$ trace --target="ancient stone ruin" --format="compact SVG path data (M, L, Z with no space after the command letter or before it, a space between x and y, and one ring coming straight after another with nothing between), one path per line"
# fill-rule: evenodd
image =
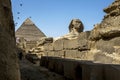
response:
M31 18L27 18L19 28L20 29L17 29L16 33L15 31L16 37L17 38L23 38L27 41L34 41L39 40L40 37L45 37L46 36L33 22L29 19Z
M77 33L75 34L82 32L83 32L84 27L82 22L78 19L73 19L70 24L69 27L69 32L74 34Z
M15 32L13 19L11 7L11 1L9 0L1 0L0 3L0 80L20 80L20 75L19 70L18 61L16 53L16 49L15 36Z
M119 48L119 17L118 4L116 4L120 1L115 1L114 3L107 8L106 8L103 10L107 13L104 18L102 22L98 24L97 23L92 31L89 31L83 32L84 27L82 23L79 19L73 19L70 24L69 27L69 33L65 35L54 39L52 38L43 38L37 41L37 46L30 50L33 53L40 54L48 56L54 56L58 57L71 58L83 60L93 60L94 62L109 63L119 63L119 52L118 54ZM107 59L102 60L101 57L105 58ZM113 14L114 12L114 16Z
M52 80L52 78L56 76L55 73L59 74L64 77L59 77L53 80L64 80L64 79L71 80L120 80L120 27L120 0L115 0L111 5L104 9L104 12L106 12L106 14L103 19L101 23L95 25L93 30L91 31L87 31L83 32L84 27L82 23L83 22L78 19L73 19L70 24L68 28L69 29L69 33L65 35L58 38L46 37L43 32L40 31L30 19L26 19L26 20L16 32L16 43L15 40L15 32L13 18L11 8L11 4L10 0L1 0L0 5L0 46L1 44L0 51L0 80L21 80L20 78L20 74L17 55L17 50L16 46L27 53L27 51L31 52L31 54L36 54L37 56L40 60L40 65L46 68L50 71L41 71L44 74L51 72L55 72L50 79L51 80ZM31 64L28 68L29 68L27 73L29 73L33 75L36 76L36 75L41 76L39 71L41 69ZM36 78L28 78L31 76L26 76L26 73L22 74L22 76L25 75L22 79L27 80L33 80ZM40 77L36 79L43 79ZM25 64L24 66L27 71ZM22 71L24 72L26 70L22 70L21 73ZM48 80L46 79L48 78L44 79L42 80ZM46 75L43 76L46 77Z
M54 39L54 40L63 39L63 38L66 39L74 39L78 38L78 35L82 32L83 32L84 27L82 22L78 19L75 19L71 20L69 27L69 33L65 35Z
M99 61L105 63L119 63L119 50L120 43L119 39L120 37L119 33L120 33L119 27L120 29L120 25L119 22L120 24L119 18L120 20L120 14L119 12L120 8L119 10L120 1L118 0L116 0L116 1L112 3L109 7L104 9L104 10L107 14L105 16L103 20L100 24L97 24L93 30L92 30L89 38L92 43L91 45L93 45L90 47L93 47L98 50L100 51L96 53L99 53L95 55L94 58L95 61ZM99 58L103 58L102 57L106 58L104 60Z
M68 26L69 32L69 33L63 36L57 37L59 38L45 37L39 37L39 40L36 40L36 46L32 47L34 48L29 48L29 52L32 54L36 54L37 56L40 60L40 65L48 69L65 77L66 79L71 80L119 80L120 78L120 53L120 10L119 6L120 4L120 0L115 0L111 5L104 9L104 12L106 12L106 14L101 22L95 25L93 30L83 32L84 27L81 20L79 19L73 19L70 23L69 28ZM20 39L22 40L20 41L24 43L18 43L20 44L24 44L25 41L23 40L27 38L27 36L25 36L24 39ZM32 60L33 63L34 59L34 58L28 56L29 60ZM23 48L26 49L26 47Z
M120 63L119 54L120 43L119 38L120 35L119 34L120 31L119 30L120 23L119 18L120 18L119 11L119 0L114 1L109 7L104 9L105 12L107 13L103 19L101 23L95 25L93 30L91 31L82 32L84 28L82 22L78 19L73 19L70 24L69 29L70 33L67 33L69 34L63 36L56 39L55 38L53 42L47 43L36 47L42 47L42 50L38 52L43 53L45 54L43 55L49 56L53 56L65 58L70 58L82 60L92 60L93 62L106 63L114 64L118 64Z
M17 30L15 33L16 37L16 40L18 48L22 49L26 52L28 52L28 50L34 48L36 45L38 40L42 37L46 37L46 35L38 28L37 27L30 19L31 18L27 18L23 23Z

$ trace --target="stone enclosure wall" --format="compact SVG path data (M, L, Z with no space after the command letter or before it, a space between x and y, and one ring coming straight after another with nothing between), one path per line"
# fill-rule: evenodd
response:
M81 56L82 52L83 54L87 53L87 52L89 49L87 44L88 42L88 37L90 34L89 30L88 32L81 32L78 38L76 39L70 39L72 40L66 39L59 39L55 41L52 43L48 43L43 46L44 48L44 52L46 56L53 56L67 58L82 58L82 54Z
M72 23L69 24L73 26L69 27L71 32L61 37L56 39L50 38L44 38L39 41L38 42L36 46L36 47L31 50L30 49L31 53L38 55L38 57L41 57L40 64L42 66L48 68L48 69L57 73L63 75L67 78L71 80L119 80L120 78L120 70L119 65L114 65L120 63L120 10L119 6L120 4L120 0L115 0L109 7L104 9L104 12L106 12L106 14L103 19L101 23L95 25L93 30L89 31L83 32L84 27L79 24L80 22L82 25L81 21L78 20L80 19L71 20L75 23L77 21L78 21L77 25Z
M39 41L38 42L35 48L32 49L31 52L32 53L36 54L41 57L41 55L48 56L53 56L65 58L71 58L83 60L91 60L95 62L103 63L107 63L118 64L120 63L120 52L119 54L120 46L120 13L120 9L118 8L120 4L120 2L119 0L115 0L111 5L104 9L104 11L106 14L103 19L101 23L95 25L93 30L89 31L83 32L84 27L82 23L79 19L73 19L70 24L69 27L69 33L56 39L48 38L47 37L42 39Z
M104 63L108 63L119 64L120 62L120 52L119 54L120 46L120 10L119 8L120 2L119 0L115 0L113 3L106 8L105 7L104 11L106 14L101 22L101 23L95 25L93 30L89 31L83 32L84 27L82 23L79 19L74 19L70 22L69 29L69 33L56 39L52 38L43 37L43 38L39 40L34 44L38 44L36 45L30 44L23 41L18 45L28 52L30 51L31 53L36 54L40 57L44 55L45 56L53 56L65 58L71 58L83 60L91 60L95 62ZM25 47L28 45L30 47ZM31 41L30 43L32 43ZM24 45L25 44L27 45ZM32 48L33 47L35 48Z
M70 33L61 38L59 38L51 43L47 43L43 45L42 46L44 50L41 51L42 54L43 52L45 56L53 56L65 58L71 58L83 60L91 60L95 62L103 63L107 63L118 64L120 63L120 52L119 54L120 46L120 23L120 9L117 7L120 5L120 1L118 0L117 0L113 2L109 7L104 9L104 12L106 12L106 14L103 19L101 23L95 25L93 30L91 31L82 32L78 33L77 38L72 38L71 39L71 34L72 36L74 35ZM75 35L74 28L73 30L73 31ZM69 35L70 37L68 37Z
M15 36L15 32L13 19L11 7L11 1L9 0L0 0L0 80L20 80L20 76L19 71L18 62L16 54Z
M67 59L63 58L65 59L58 57L45 57L45 56L41 58L41 60L40 65L49 69L49 70L57 73L64 76L67 80L119 80L120 78L120 67L119 69L120 65L107 64L93 63L92 61L82 60Z
M42 54L43 52L45 56L42 56L41 60L40 61L40 65L49 69L50 70L62 75L64 75L67 79L74 80L118 80L120 79L119 74L120 76L120 66L117 64L120 64L120 23L120 10L118 6L120 5L120 0L115 0L109 7L104 9L104 10L107 14L104 17L101 23L95 25L94 29L91 31L84 32L80 32L77 38L74 39L60 38L56 40L51 43L47 43L41 46L43 46Z

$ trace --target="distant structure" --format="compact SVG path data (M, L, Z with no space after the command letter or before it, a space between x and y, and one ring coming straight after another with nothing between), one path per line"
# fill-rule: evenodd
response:
M55 38L55 40L62 39L74 39L78 38L78 36L82 31L83 33L84 27L84 26L81 20L79 19L72 19L70 23L68 29L69 27L69 33L63 36Z
M15 33L17 45L18 47L19 48L25 51L26 52L30 50L28 49L31 49L36 46L37 41L41 38L43 37L47 37L46 36L33 22L29 19L31 18L27 18L23 23L18 29Z
M72 19L72 21L70 23L69 28L69 32L71 32L73 34L79 34L77 33L83 32L84 28L82 21L79 19Z
M19 29L18 27L18 29L15 34L16 34L16 38L23 38L27 41L36 41L40 39L40 37L46 37L46 35L38 28L37 27L29 18L27 18L20 27Z

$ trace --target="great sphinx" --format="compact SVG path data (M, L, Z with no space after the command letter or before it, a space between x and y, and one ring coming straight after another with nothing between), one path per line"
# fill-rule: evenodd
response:
M72 19L69 25L69 33L63 36L56 38L56 40L59 39L76 39L81 32L83 32L84 28L83 24L80 19Z
M73 19L70 23L69 28L69 32L73 34L80 34L78 33L83 32L84 27L82 22L78 19Z

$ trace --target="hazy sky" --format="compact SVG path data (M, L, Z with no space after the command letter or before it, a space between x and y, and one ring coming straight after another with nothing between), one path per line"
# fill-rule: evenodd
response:
M104 7L105 8L113 2L115 0L11 0L12 2L13 12L14 18L14 22L17 23L16 28L17 30L26 18L31 17L31 19L36 25L40 30L44 32L46 36L51 37L56 37L61 36L68 33L69 32L68 29L69 24L72 19L76 19L76 18L80 19L83 23L85 28L84 27L84 31L87 31L93 29L93 25L99 23L100 23L103 18L105 14L103 11Z

